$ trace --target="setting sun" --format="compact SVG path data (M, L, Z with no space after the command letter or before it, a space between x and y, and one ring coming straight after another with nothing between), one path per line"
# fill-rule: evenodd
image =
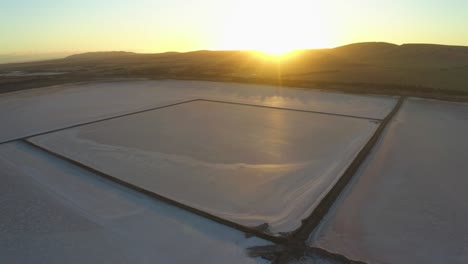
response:
M226 18L224 25L225 35L221 44L221 49L255 49L276 56L284 54L297 49L330 47L332 44L330 38L332 28L325 20L321 14L324 8L320 2L312 1L292 0L294 1L282 2L259 1L254 3L248 2L238 5L236 9L232 12L231 16ZM310 10L310 6L314 7L313 11ZM310 2L314 2L313 6Z
M262 48L260 51L268 55L275 56L279 56L277 57L283 56L294 50L294 48L288 47L274 46L268 47L269 46Z

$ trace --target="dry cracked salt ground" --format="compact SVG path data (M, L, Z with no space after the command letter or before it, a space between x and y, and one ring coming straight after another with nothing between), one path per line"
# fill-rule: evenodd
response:
M430 100L408 99L388 127L370 157L355 176L354 180L340 198L329 215L323 220L317 232L310 237L310 244L353 258L373 263L435 263L450 263L457 264L468 263L468 209L466 205L468 180L468 103L453 103Z
M0 132L0 142L16 139L73 125L159 106L195 99L213 99L280 107L318 111L375 118L384 118L396 103L396 99L387 97L343 94L317 91L309 89L287 88L280 88L273 86L231 83L224 83L197 81L157 80L141 80L139 81L126 81L76 84L64 85L0 94L0 121L4 124Z
M372 135L378 124L371 120L293 111L202 101L196 101L153 111L78 127L35 137L28 139L34 143L124 181L198 209L246 226L256 226L268 223L272 233L294 231L311 212L340 176Z
M245 254L248 247L266 245L270 243L257 238L245 238L243 233L149 198L100 178L100 177L47 154L23 143L13 143L0 145L0 167L2 183L0 187L0 263L172 263L268 263L260 258L251 258Z

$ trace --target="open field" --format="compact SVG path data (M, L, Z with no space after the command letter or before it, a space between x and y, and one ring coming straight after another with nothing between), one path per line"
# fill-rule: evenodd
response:
M466 225L468 221L468 212L465 202L468 198L466 191L468 170L468 141L466 137L468 130L468 104L415 99L408 99L383 136L380 142L335 206L316 232L310 239L311 244L357 259L365 260L370 263L465 263L468 258L468 235Z

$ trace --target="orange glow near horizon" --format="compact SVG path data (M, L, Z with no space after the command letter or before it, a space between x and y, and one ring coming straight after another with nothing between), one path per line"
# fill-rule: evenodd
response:
M289 57L289 51L308 49L329 48L359 42L388 42L397 44L412 43L428 43L452 45L468 45L468 35L466 31L468 1L459 1L455 4L442 1L402 0L387 1L383 0L361 0L358 5L353 1L329 0L294 0L282 1L260 0L205 0L195 1L173 0L140 0L138 5L129 0L109 1L78 0L60 1L7 1L0 7L0 17L1 29L0 62L19 55L30 58L38 54L72 54L97 51L128 51L141 53L184 52L199 50L259 50L274 58Z
M301 52L300 50L292 50L272 49L270 50L267 48L263 50L256 50L250 51L251 53L252 54L258 58L265 60L271 61L275 61L279 62L287 60L292 58Z

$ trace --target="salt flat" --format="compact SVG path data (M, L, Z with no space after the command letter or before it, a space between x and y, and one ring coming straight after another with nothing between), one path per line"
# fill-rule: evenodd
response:
M189 263L266 263L265 259L249 258L245 253L246 247L267 245L270 243L257 238L246 239L243 233L165 204L113 183L47 154L24 143L15 143L0 144L0 177L2 181L0 185L0 263Z
M309 215L319 201L333 185L376 129L377 123L369 120L311 113L204 101L198 101L51 133L31 138L31 142L125 181L190 206L246 226L256 226L268 222L271 232L289 232L299 227L302 219Z
M468 258L468 208L466 204L468 193L465 189L468 185L468 103L453 103L428 100L409 99L403 106L396 118L390 124L372 155L360 170L351 184L322 223L317 232L310 237L310 244L360 260L370 263L465 263Z
M231 83L208 82L200 81L152 80L126 81L121 80L113 82L100 82L64 85L0 94L0 118L2 125L0 132L0 142L16 139L61 128L136 111L193 99L213 99L280 107L318 111L383 119L396 103L395 99L390 97L343 94L308 89L284 88L273 86Z

